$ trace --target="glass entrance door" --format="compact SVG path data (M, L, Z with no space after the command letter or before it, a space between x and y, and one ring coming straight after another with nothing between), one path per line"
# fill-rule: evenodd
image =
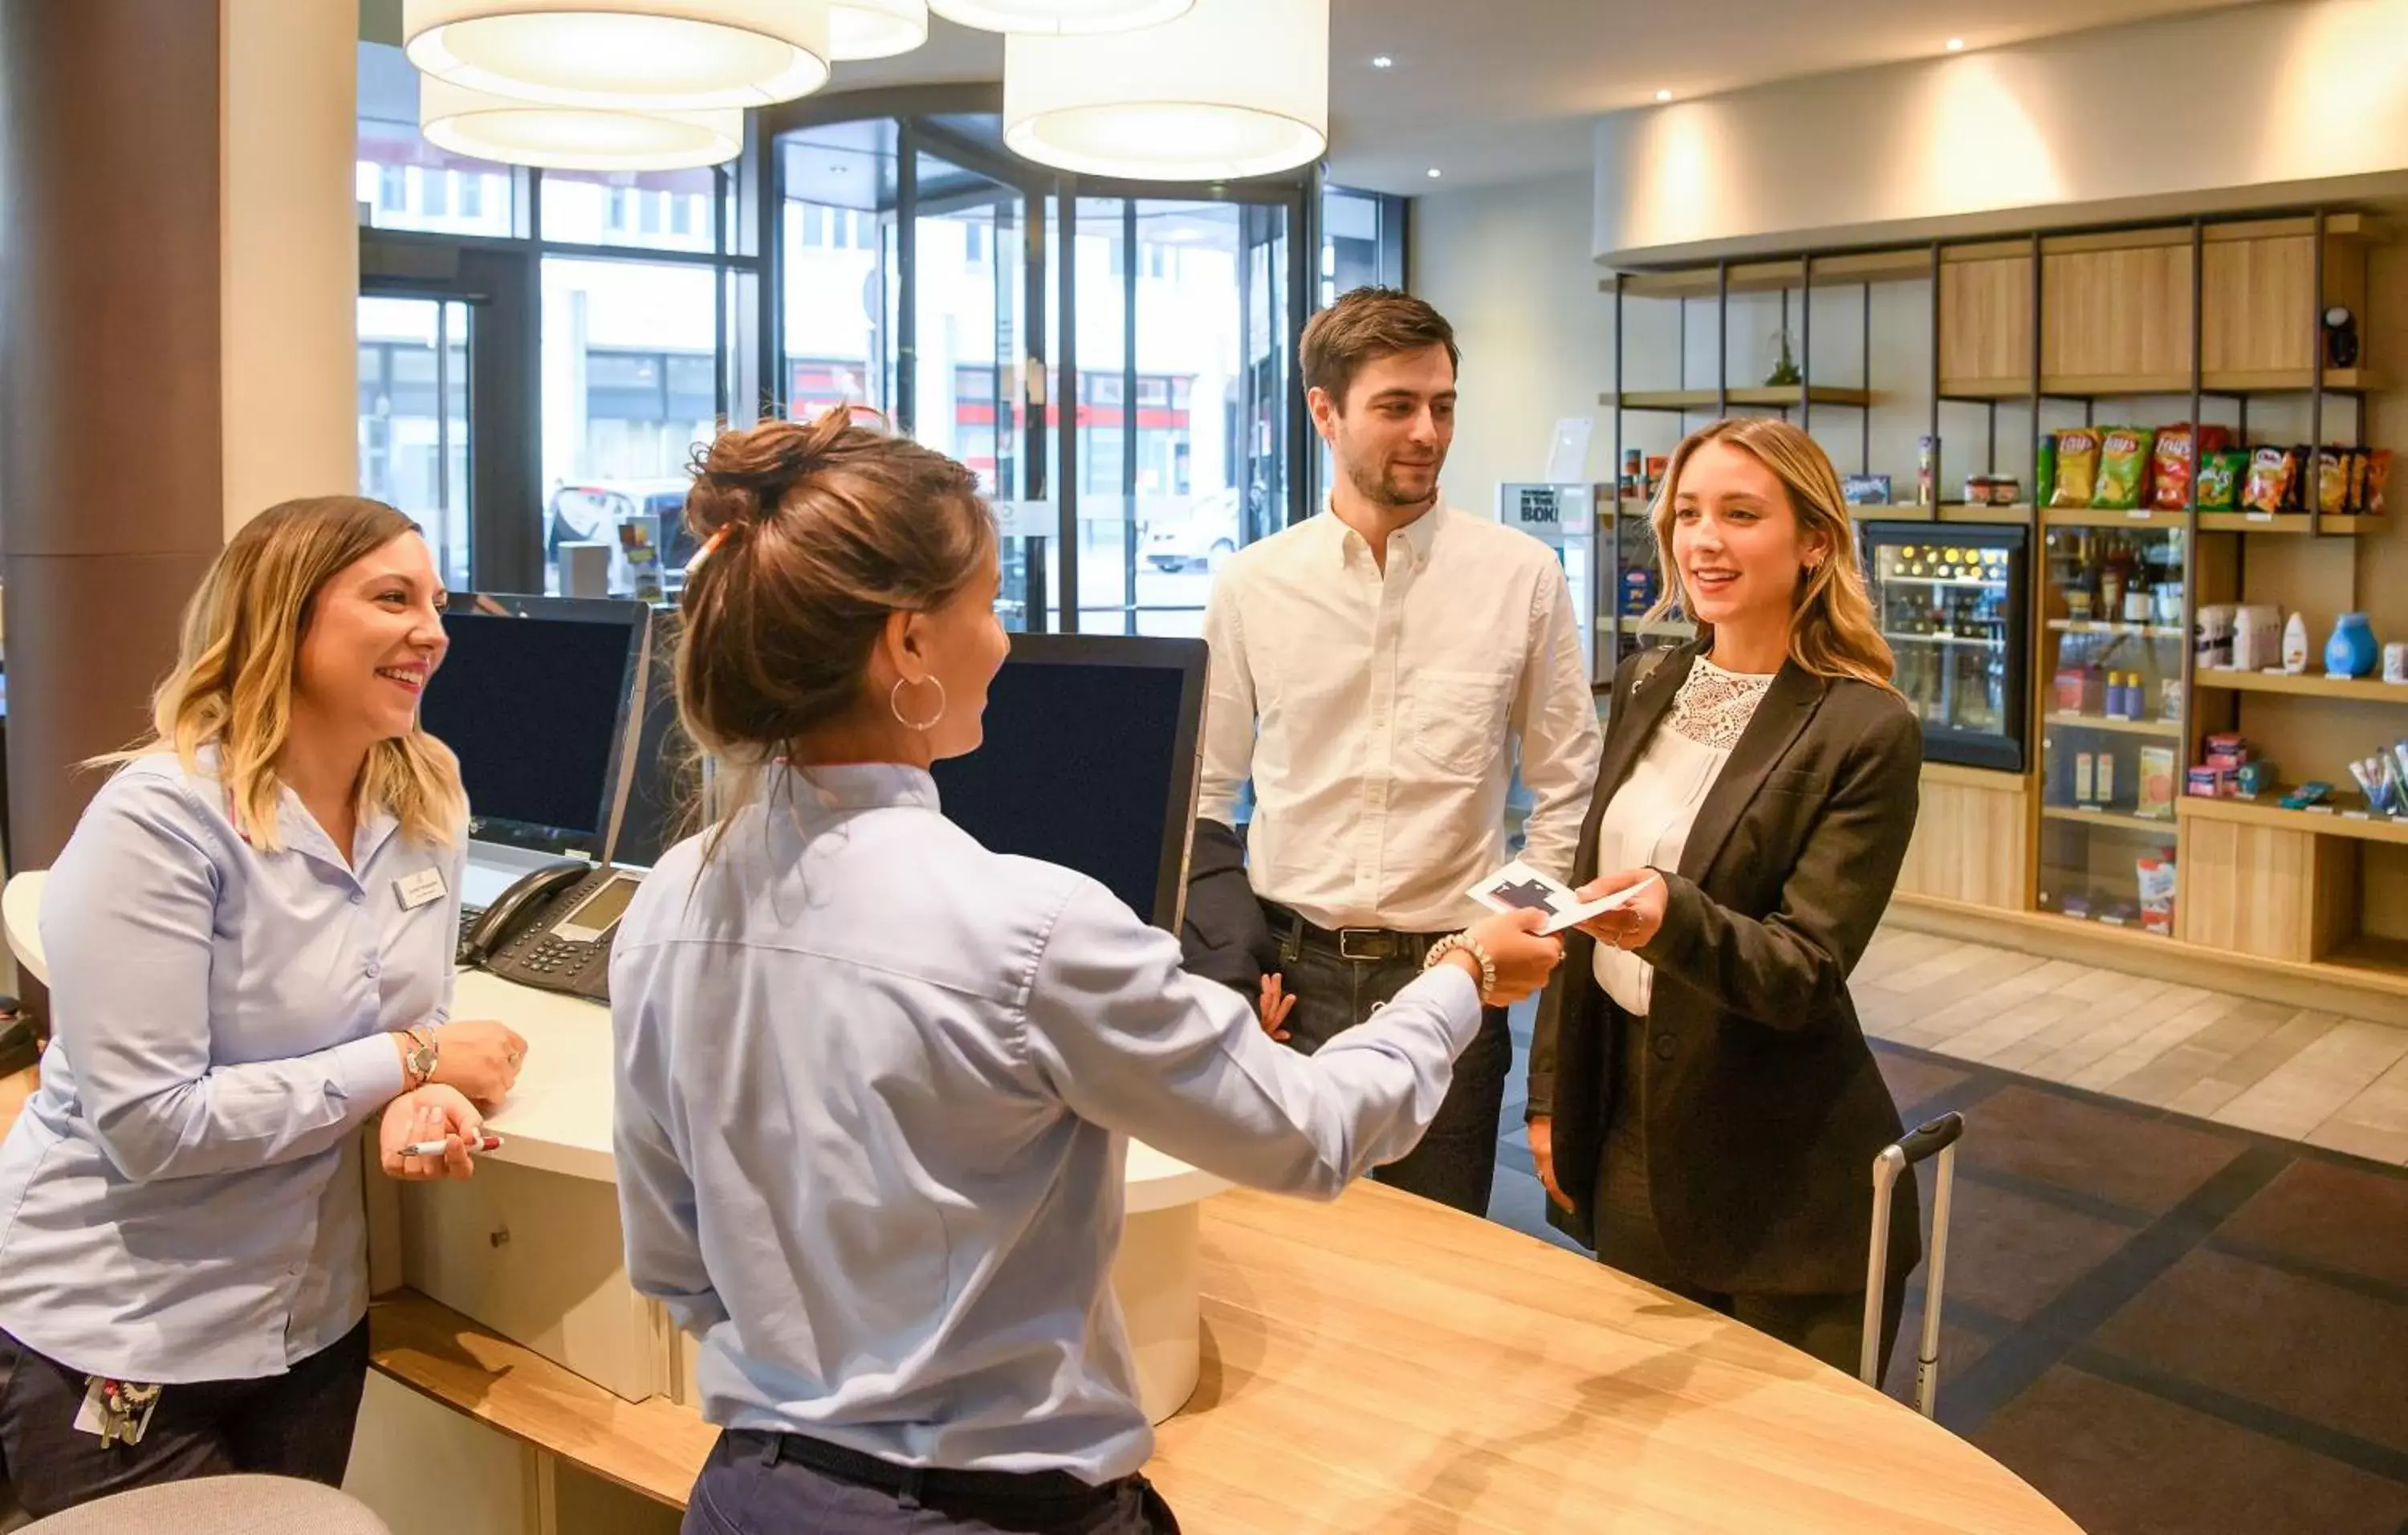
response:
M472 507L470 402L471 305L457 298L364 295L358 300L359 394L359 461L362 495L392 505L420 523L443 579L452 590L471 590Z

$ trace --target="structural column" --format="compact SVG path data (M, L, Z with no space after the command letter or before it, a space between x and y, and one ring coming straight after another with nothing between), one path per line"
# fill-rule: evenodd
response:
M144 733L150 693L173 659L179 614L229 529L283 495L355 490L355 235L351 173L355 26L352 7L304 0L0 0L0 581L5 581L10 868L46 868L100 781L75 765Z

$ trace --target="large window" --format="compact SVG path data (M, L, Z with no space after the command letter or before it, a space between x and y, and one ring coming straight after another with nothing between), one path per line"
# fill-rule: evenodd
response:
M355 183L366 226L385 233L364 237L360 414L362 490L421 516L454 586L624 595L638 590L628 545L654 547L669 588L690 550L680 519L694 452L725 417L748 422L765 391L752 344L762 310L756 237L734 220L740 166L646 173L533 172L451 156L426 143L417 128L417 75L397 48L363 43ZM468 491L505 459L516 466L479 506Z

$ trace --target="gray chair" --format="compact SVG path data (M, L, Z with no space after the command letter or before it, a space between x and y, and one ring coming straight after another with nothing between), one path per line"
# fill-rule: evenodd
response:
M342 1492L311 1482L270 1476L234 1475L195 1479L136 1489L90 1502L23 1527L21 1535L392 1535L388 1527L364 1505Z

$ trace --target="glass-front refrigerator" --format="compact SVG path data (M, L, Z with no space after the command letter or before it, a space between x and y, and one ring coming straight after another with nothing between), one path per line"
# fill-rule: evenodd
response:
M1926 761L2013 772L2024 770L2027 752L2027 612L2028 529L2014 524L1864 524L1861 533L1876 619L1896 660L1894 681L1923 723Z
M2183 649L2188 639L2184 592L2184 531L2180 526L2102 519L2100 526L2069 523L2046 530L2042 645L2042 800L2038 899L2042 908L2062 915L2159 935L2173 931L2177 846L2176 805L2184 772Z

